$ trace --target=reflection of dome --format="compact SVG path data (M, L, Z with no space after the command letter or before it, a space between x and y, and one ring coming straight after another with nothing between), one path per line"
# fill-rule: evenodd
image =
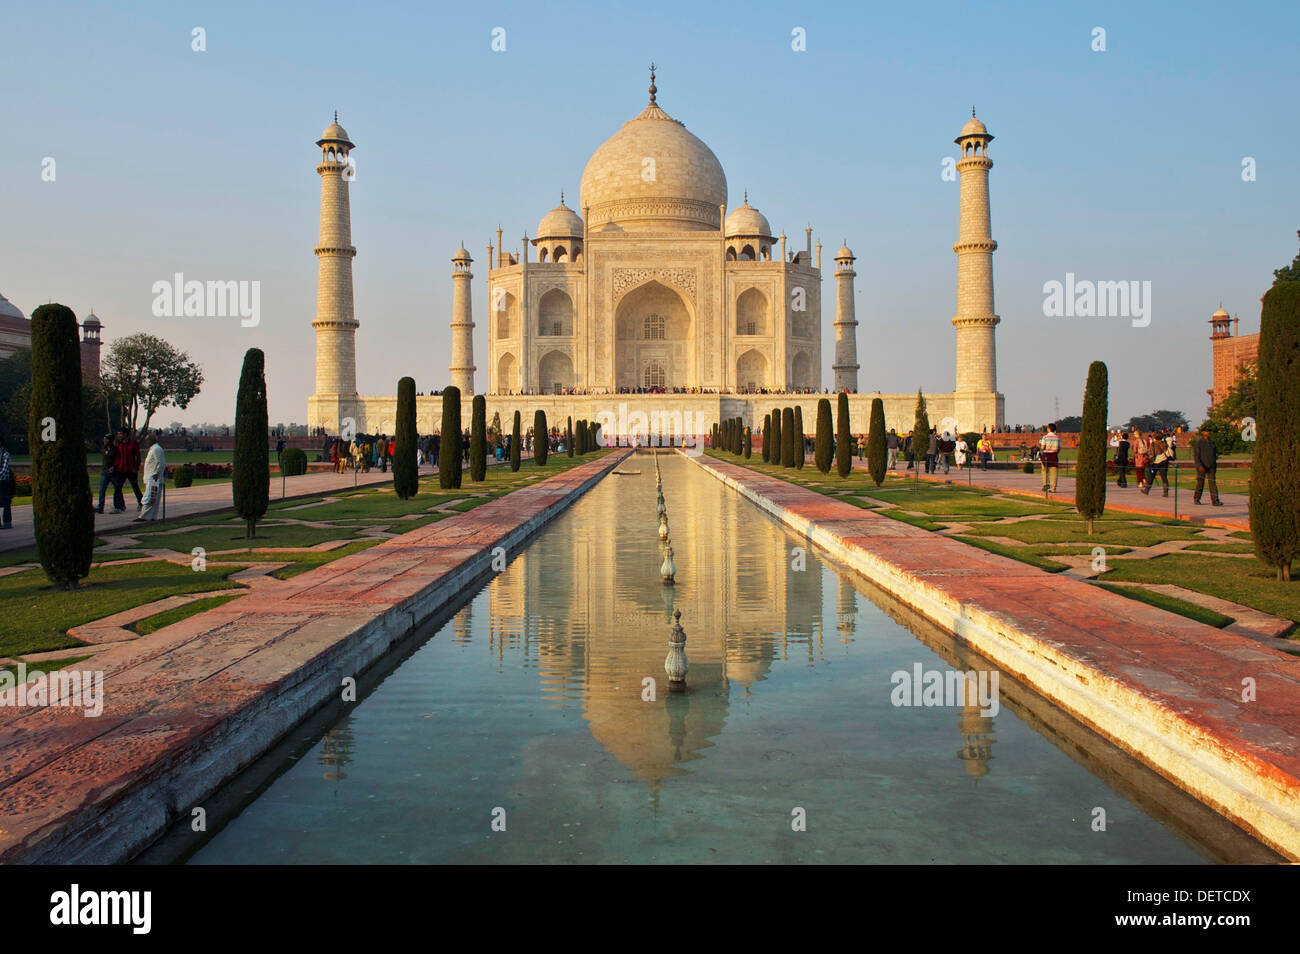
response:
M721 165L707 145L656 105L652 73L651 102L637 117L629 121L594 152L587 164L581 180L581 204L595 223L616 222L629 231L718 229L719 207L727 201L727 182Z
M26 319L21 311L0 293L0 317L8 317L22 319Z
M757 210L748 204L747 193L743 204L730 212L726 217L724 232L725 237L756 237L769 239L773 238L769 221Z
M559 205L545 215L539 224L536 235L537 239L582 237L583 231L583 222L581 217L565 205L561 193L561 200Z

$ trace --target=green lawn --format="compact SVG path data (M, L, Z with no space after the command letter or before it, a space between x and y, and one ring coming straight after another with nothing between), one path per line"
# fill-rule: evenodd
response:
M244 595L240 592L226 595L204 598L140 620L128 628L141 635L148 635L164 627L188 618L201 612L221 606Z
M1154 606L1207 624L1216 628L1222 628L1233 622L1232 618L1189 602L1158 592L1138 587L1112 585L1099 582L1097 585L1110 592Z
M0 655L14 656L77 645L66 633L69 628L173 595L240 587L226 578L247 564L278 562L290 564L274 572L275 578L286 579L382 542L367 531L406 532L478 506L510 492L604 455L602 450L581 459L552 454L545 468L526 462L516 474L506 466L490 466L485 481L474 484L466 473L461 489L442 492L435 475L422 478L417 496L400 502L389 485L348 492L332 503L320 498L272 504L253 541L246 540L244 522L229 510L196 516L148 530L129 528L113 531L112 536L130 535L134 541L115 551L98 540L90 575L72 592L52 588L39 567L0 577ZM179 563L157 558L140 564L104 566L116 560L143 557L142 549L172 550L183 558ZM196 546L207 550L209 561L234 564L196 573L188 559ZM0 556L0 567L39 562L34 548ZM347 545L322 552L274 552L278 549L309 547L329 541L346 541ZM146 629L155 629L198 610L185 612L146 622ZM303 526L302 520L324 526Z
M1233 560L1197 554L1172 554L1156 559L1141 561L1116 561L1104 576L1103 580L1176 585L1255 608L1268 613L1300 622L1300 579L1282 583L1276 580L1276 573L1255 560Z

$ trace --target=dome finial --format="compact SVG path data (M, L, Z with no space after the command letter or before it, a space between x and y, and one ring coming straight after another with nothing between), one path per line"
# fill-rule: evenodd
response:
M335 109L334 112L334 121L337 125L338 121L338 116L337 109Z
M655 83L655 66L653 62L650 65L650 84L649 88L650 100L650 105L655 105L657 89Z
M744 198L743 200L746 205L748 204L747 189L744 192Z
M976 118L976 110L974 104L972 106L972 118Z
M560 206L564 206L564 193L565 192L561 191L560 196Z

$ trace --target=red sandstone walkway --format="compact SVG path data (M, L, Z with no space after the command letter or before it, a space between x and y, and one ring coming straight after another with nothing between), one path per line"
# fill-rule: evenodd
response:
M130 857L157 835L165 806L182 815L324 700L335 697L344 675L356 675L416 625L441 610L488 568L495 546L513 549L631 452L615 451L453 517L416 530L298 576L274 588L254 590L228 604L137 639L108 646L93 657L93 666L104 673L104 708L101 716L88 718L77 708L14 706L12 691L0 695L0 861L101 862Z
M1208 491L1203 495L1204 504L1194 505L1192 492L1185 488L1179 490L1177 498L1177 518L1210 526L1249 532L1248 496L1238 494L1221 494L1222 507L1211 507ZM974 485L1016 495L1043 499L1041 470L1033 474L1007 470L982 471L977 467L971 472L953 467L946 476L941 470L935 475L920 474L920 480L965 485L969 482ZM1164 498L1159 485L1148 495L1141 494L1132 478L1128 489L1117 488L1112 477L1107 482L1106 511L1150 515L1171 519L1175 517L1175 499L1171 480L1170 497ZM1050 498L1059 503L1073 504L1076 484L1073 477L1060 476L1056 493ZM914 472L902 470L905 464L901 462L891 476L912 479ZM865 461L854 460L855 468L865 469Z
M1286 805L1292 854L1300 858L1300 661L1247 639L1105 591L1087 583L1054 575L851 505L773 477L713 458L697 458L696 462L784 510L784 521L803 532L824 531L860 566L870 566L875 581L921 610L915 595L954 620L989 621L1010 652L996 663L1033 686L1037 681L1005 664L1007 657L1045 662L1062 676L1123 705L1116 725L1093 727L1152 765L1133 745L1123 722L1136 723L1223 760L1230 790L1244 779L1261 780L1271 803ZM1256 700L1243 702L1243 679L1254 680Z

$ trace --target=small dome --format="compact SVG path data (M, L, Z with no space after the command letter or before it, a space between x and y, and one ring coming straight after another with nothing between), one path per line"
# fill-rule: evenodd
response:
M468 262L472 261L470 254L464 246L462 245L452 257L452 261L455 262L463 261Z
M322 145L328 142L340 142L353 149L355 145L350 141L346 131L338 122L336 111L334 121L324 131L320 140L317 141L317 145Z
M8 317L21 319L25 319L23 313L6 298L0 293L0 317Z
M746 192L744 203L726 215L724 233L726 237L757 237L769 239L773 238L768 220L756 209L749 205Z
M838 251L835 256L835 260L850 259L854 259L855 257L847 245L845 243Z
M538 225L536 239L564 238L581 237L583 233L583 220L578 214L565 205L562 192L560 204L545 215Z
M1221 305L1212 315L1213 318L1230 318L1229 314Z
M102 323L98 317L91 312L86 318L83 323L83 327L102 327Z
M961 131L961 138L972 136L988 136L987 130L984 124L976 118L972 109L972 117L966 122Z

